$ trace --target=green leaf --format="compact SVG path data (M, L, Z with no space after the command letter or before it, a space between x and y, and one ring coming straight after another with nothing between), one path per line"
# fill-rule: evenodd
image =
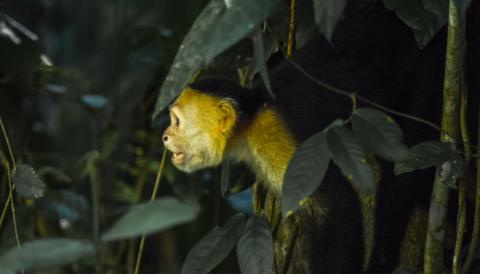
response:
M449 9L449 0L383 0L384 5L389 9L394 11L397 15L397 16L403 20L405 24L412 28L416 39L419 46L423 48L447 22Z
M273 241L270 227L268 221L262 216L255 215L250 217L246 224L241 237L237 245L237 256L241 272L244 274L271 274L273 269Z
M17 193L23 197L29 199L34 199L42 197L45 194L46 186L40 179L36 174L34 170L31 166L24 164L20 164L15 168L13 175L13 180Z
M314 0L313 4L315 13L315 22L321 33L325 35L326 39L331 42L334 30L344 10L348 0Z
M384 113L378 110L366 108L361 108L354 111L352 119L352 127L355 134L363 147L373 152L380 157L393 162L402 161L406 160L409 156L409 151L407 147L403 142L403 133L401 129L395 121Z
M216 227L201 239L190 251L186 259L181 272L183 274L201 274L210 272L228 255L238 241L240 234L244 227L245 222L245 218L243 214L238 214L229 219L229 221L222 227Z
M4 268L12 272L35 269L55 267L65 265L73 262L83 257L92 255L95 253L93 243L71 239L65 239L55 238L53 239L45 239L24 243L20 248L14 247L0 257L0 265Z
M408 160L396 163L394 169L395 175L401 175L399 174L410 172L417 169L423 169L442 164L450 160L455 159L455 155L457 154L451 146L450 144L439 142L441 141L427 141L416 145L410 148L410 152L411 156Z
M337 166L339 166L344 176L351 181L356 188L363 192L372 193L375 191L375 187L373 179L373 171L366 158L366 154L350 130L343 126L333 125L327 131L327 142L331 157Z
M319 187L328 168L330 159L330 155L327 148L326 133L323 131L316 134L304 141L297 149L289 163L284 178L281 200L281 205L284 216L286 216L297 209L305 198L309 196Z
M258 29L253 38L253 44L254 52L256 63L264 84L271 98L275 98L275 96L272 90L270 82L270 78L267 69L264 51L264 45L263 40L262 33L260 29Z
M166 229L176 225L185 223L191 221L195 218L199 211L198 206L194 206L183 203L174 198L162 198L153 202L149 202L133 206L130 210L119 219L102 237L102 241L109 241L135 237L140 235L147 234Z
M280 0L252 0L232 1L228 9L222 0L212 0L204 9L194 22L189 32L184 39L166 79L162 86L159 96L156 103L153 119L177 96L202 65L206 64L219 54L243 38L253 30L260 23L267 17Z

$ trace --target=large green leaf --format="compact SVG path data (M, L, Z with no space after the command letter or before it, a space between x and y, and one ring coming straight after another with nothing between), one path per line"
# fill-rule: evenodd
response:
M71 239L47 239L37 240L23 244L20 248L14 247L0 257L0 270L5 269L11 272L16 272L18 271L53 267L65 265L74 262L80 258L94 254L94 247L92 243L88 242Z
M268 221L262 216L255 215L250 217L246 224L241 237L237 245L237 257L242 274L271 274L273 269L273 241L270 227Z
M327 39L327 40L331 42L334 30L344 10L348 0L314 0L313 2L315 13L315 22L321 33L323 33Z
M363 192L370 193L375 192L375 187L373 179L373 171L366 158L366 154L356 139L351 130L343 126L333 125L327 131L327 142L331 157L337 166L339 166L342 172L353 184L356 188Z
M417 169L423 169L442 164L450 160L455 160L457 154L450 144L439 142L441 141L427 141L416 145L410 148L410 152L411 154L410 158L405 161L400 162L396 163L394 169L395 175L410 172Z
M384 113L378 110L366 108L361 108L354 111L352 119L352 127L354 132L358 139L364 147L373 152L380 157L393 162L406 160L409 156L409 151L407 147L403 142L403 133L401 129L395 121Z
M319 186L328 168L330 157L329 152L327 148L326 133L322 131L305 140L297 149L289 163L284 178L281 200L281 206L284 217L299 208L301 202L307 197L311 195Z
M173 64L165 81L161 89L156 105L153 117L155 119L158 114L178 95L199 68L210 61L219 54L254 30L257 25L268 16L276 5L281 0L254 0L228 1L228 7L224 4L227 2L220 0L212 0L201 13L195 21L180 47Z
M45 185L36 174L34 170L31 166L24 164L20 164L15 168L13 176L13 180L17 193L23 197L28 199L39 198L43 196L45 192L46 187Z
M447 23L449 8L449 0L383 0L384 5L389 9L393 10L408 26L412 28L414 34L418 44L421 47L425 47L428 43L441 28Z
M186 259L181 272L183 274L201 274L210 272L228 255L237 242L244 227L245 217L241 214L237 214L231 218L223 227L217 227L212 230L199 241L190 251Z
M144 234L152 233L161 230L169 228L176 225L188 222L194 219L198 213L199 210L197 206L189 205L181 202L174 198L162 198L150 203L148 202L134 206L115 223L102 237L102 241L108 241L134 237Z

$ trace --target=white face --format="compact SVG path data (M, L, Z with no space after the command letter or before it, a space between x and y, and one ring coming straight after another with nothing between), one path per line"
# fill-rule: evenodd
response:
M185 90L177 100L170 108L170 116L171 122L169 127L165 130L163 138L164 144L167 149L173 152L172 163L179 169L185 172L192 172L204 168L216 166L220 164L223 158L224 152L229 135L224 131L226 117L223 102L218 99L211 96L205 95L192 90Z
M164 143L167 149L173 152L172 163L179 169L185 172L192 172L207 167L214 166L209 156L212 150L210 146L212 142L207 133L201 130L196 124L195 119L191 119L198 113L188 113L187 117L180 111L178 107L175 106L170 109L170 116L171 122L164 134Z

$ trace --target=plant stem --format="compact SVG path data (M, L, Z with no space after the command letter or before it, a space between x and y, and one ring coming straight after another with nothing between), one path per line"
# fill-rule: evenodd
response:
M153 191L150 198L150 202L154 201L157 195L160 184L160 179L162 176L165 164L166 155L167 153L167 149L164 149L162 157L159 168L157 174ZM134 274L139 274L142 256L143 253L146 236L145 234L141 236L140 242L137 254L137 256Z
M457 139L458 107L464 80L464 71L465 41L464 20L459 17L459 10L454 0L450 0L449 11L448 29L446 57L444 87L443 92L442 128L441 140L444 142L455 144ZM441 273L444 271L443 254L443 247L445 236L445 224L447 213L449 189L440 173L439 167L437 167L430 207L426 243L424 257L424 274L431 274Z

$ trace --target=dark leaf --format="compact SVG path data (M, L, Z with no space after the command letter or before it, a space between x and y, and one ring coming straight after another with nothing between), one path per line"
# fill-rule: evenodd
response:
M175 58L174 62L162 87L155 108L153 119L177 96L199 68L210 61L219 54L251 32L261 21L267 17L280 0L253 0L231 1L231 5L227 8L222 0L212 0L197 18L183 42Z
M314 0L313 2L315 13L315 21L321 33L324 34L328 41L332 42L331 41L335 28L342 14L347 3L347 0Z
M406 160L409 156L409 151L407 147L403 142L403 132L396 122L389 116L382 112L374 109L365 108L361 108L354 111L352 119L352 127L354 132L358 139L365 148L373 152L380 157L393 162L402 161Z
M221 165L221 193L223 198L231 194L238 193L250 187L254 184L255 180L255 176L251 172L245 165L241 164L237 164L233 165L228 162L223 162Z
M450 144L444 143L437 141L427 141L416 145L410 148L410 158L406 161L396 163L394 169L395 175L401 175L399 174L410 172L417 169L423 169L442 164L447 161L455 159L456 152L453 149Z
M197 206L189 205L181 202L174 198L162 198L150 203L148 202L134 206L115 223L102 237L102 241L109 241L135 237L143 234L147 234L166 229L176 225L188 222L194 219L198 213L199 210Z
M371 193L375 192L375 187L373 179L373 172L371 166L368 164L365 153L351 131L347 128L343 126L333 125L327 131L327 142L331 157L337 166L339 166L342 172L347 179L352 182L354 186L362 192Z
M262 33L260 29L258 29L253 38L253 45L256 64L262 78L264 84L267 90L272 98L275 98L274 94L273 94L270 82L270 78L267 69L265 56L264 51L264 45L263 40Z
M416 39L419 46L423 48L447 22L449 9L449 0L420 0L422 1L414 0L383 0L384 5L389 9L394 11L408 26L412 28Z
M330 157L329 152L327 148L326 133L323 131L314 135L302 143L297 149L289 163L284 178L281 201L282 213L287 216L298 208L303 200L311 195L319 186L328 168Z
M52 267L66 265L86 256L90 256L94 254L94 247L92 243L88 242L70 239L58 239L47 239L37 240L23 244L20 248L14 247L0 257L0 263L1 267L14 272L18 271Z
M241 237L237 245L237 256L241 272L244 274L271 274L273 269L273 241L269 224L265 217L255 215L250 217L246 224Z
M21 164L15 168L13 176L13 180L17 193L23 197L28 199L32 199L41 197L45 194L46 186L40 179L36 174L34 170L31 166L25 164Z
M237 214L231 218L223 227L217 227L212 230L199 241L190 251L183 266L181 273L184 274L201 274L210 272L228 255L237 242L241 232L243 229L245 221L243 214Z

